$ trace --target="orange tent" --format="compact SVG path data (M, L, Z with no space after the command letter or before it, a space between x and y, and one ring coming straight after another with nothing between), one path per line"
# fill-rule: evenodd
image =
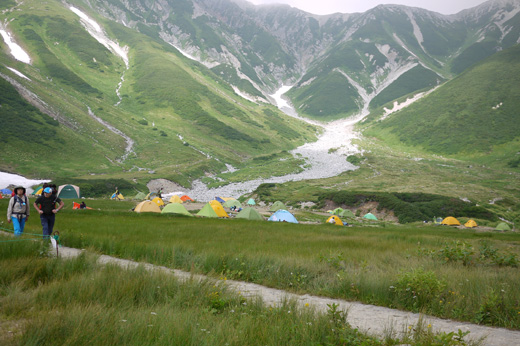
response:
M80 209L80 203L74 202L73 203L73 208L71 209Z
M181 200L184 202L188 201L193 202L194 202L194 200L188 196L187 195L183 195L182 197L181 195Z

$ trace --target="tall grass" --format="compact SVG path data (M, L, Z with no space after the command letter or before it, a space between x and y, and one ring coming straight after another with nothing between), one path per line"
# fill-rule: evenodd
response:
M514 289L520 276L513 260L507 263L480 259L479 247L483 239L503 257L519 258L518 235L511 233L484 233L440 227L415 226L359 227L342 228L329 225L296 225L284 223L254 222L243 220L208 220L115 211L66 211L57 218L56 228L60 231L62 243L67 246L86 248L114 256L162 265L215 276L247 281L301 293L309 293L352 300L431 314L437 316L518 329L520 325L520 292ZM455 241L464 242L473 248L472 260L466 263L456 258L446 261L443 254L455 249ZM421 285L422 275L430 279ZM39 226L30 223L28 228Z
M100 267L95 264L95 257L83 256L70 260L52 259L39 256L34 244L19 242L12 245L18 250L18 258L1 258L0 273L0 315L3 321L1 328L8 326L10 333L1 333L0 342L4 345L179 345L379 345L379 341L362 335L348 326L343 316L337 313L317 314L309 307L298 308L294 302L286 302L277 307L265 307L260 300L247 301L239 295L229 293L225 289L210 282L179 282L171 275L147 271L141 267L134 270L126 270L113 266Z

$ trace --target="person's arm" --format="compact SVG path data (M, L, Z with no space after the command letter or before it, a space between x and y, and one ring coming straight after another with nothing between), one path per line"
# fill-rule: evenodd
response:
M62 209L64 205L64 203L61 199L59 202L59 204L58 208L53 210L54 213L56 213Z
M12 199L13 199L12 197L9 201L7 212L7 219L8 223L11 223L12 209L12 204L13 206Z
M39 200L36 200L33 205L36 210L37 210L40 215L44 213L43 212L38 206L37 201Z
M26 221L27 221L30 214L30 208L29 199L30 198L26 197Z

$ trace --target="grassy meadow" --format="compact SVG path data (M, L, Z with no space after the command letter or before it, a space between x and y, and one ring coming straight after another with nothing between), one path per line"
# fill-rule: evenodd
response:
M231 220L197 219L167 215L130 213L134 203L103 200L88 200L86 204L98 210L70 210L70 206L58 215L56 227L63 245L88 249L94 252L207 274L214 277L247 281L295 292L339 298L434 315L447 318L520 330L520 293L516 288L519 278L520 238L517 233L482 232L416 224L403 226L383 224L378 227L340 227L327 224L295 224ZM39 221L33 217L26 229L27 233L40 233ZM4 201L0 201L0 206L5 208Z
M383 345L379 341L360 334L346 323L343 315L333 310L326 314L317 314L310 307L298 308L294 302L287 302L277 307L265 307L260 300L247 301L239 295L231 293L209 281L201 282L194 281L182 282L164 273L151 273L142 268L123 270L116 266L96 266L95 257L82 255L78 258L67 260L51 258L41 254L42 246L40 242L12 242L1 244L0 261L0 343L6 345L246 345ZM423 339L436 338L432 334L424 333ZM4 242L10 239L2 236L0 241Z

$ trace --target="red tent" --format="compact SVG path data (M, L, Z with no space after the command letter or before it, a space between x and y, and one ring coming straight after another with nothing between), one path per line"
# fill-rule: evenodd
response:
M188 201L193 202L194 202L194 200L188 196L187 195L183 195L182 197L181 195L181 200L184 202Z

